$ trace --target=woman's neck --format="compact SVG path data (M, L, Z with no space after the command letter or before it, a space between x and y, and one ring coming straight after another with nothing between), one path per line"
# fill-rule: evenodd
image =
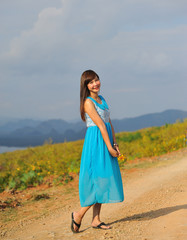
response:
M90 96L91 97L97 101L99 98L98 93L92 93L91 91Z

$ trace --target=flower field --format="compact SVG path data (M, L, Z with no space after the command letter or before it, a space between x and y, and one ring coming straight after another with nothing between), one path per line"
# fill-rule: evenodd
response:
M182 148L186 146L187 142L187 134L187 119L182 123L178 122L174 124L167 124L161 127L153 127L140 130L135 132L125 133L121 133L117 134L116 139L119 144L121 153L125 153L129 161L136 158L149 157L157 156L177 150Z
M0 154L0 192L1 192L7 189L18 189L22 190L34 186L41 184L46 184L50 185L61 184L68 182L72 179L72 175L79 172L80 161L83 143L83 140L72 142L68 142L57 144L46 143L42 146L32 148L28 148L25 150L19 150L12 152L4 153ZM124 162L137 158L157 156L173 151L177 150L186 146L186 140L185 136L187 127L187 119L183 122L178 122L174 124L167 124L161 127L155 127L144 129L134 132L123 132L116 134L116 138L119 145L120 150L123 155L118 158L119 163L121 167L126 163Z

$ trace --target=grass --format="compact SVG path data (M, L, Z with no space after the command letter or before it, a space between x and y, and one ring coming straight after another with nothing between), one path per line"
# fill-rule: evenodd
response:
M79 173L81 154L84 140L80 140L73 142L67 142L58 144L54 144L47 142L42 146L30 148L30 147L24 150L20 150L0 154L0 192L7 190L23 190L27 188L43 184L50 186L65 184L71 181L75 175ZM124 157L119 158L119 164L121 168L126 167L130 164L133 166L133 160L145 157L152 157L157 156L177 150L186 147L186 142L185 135L187 127L187 119L182 122L177 122L174 124L167 124L161 127L156 127L148 128L133 132L123 132L116 134L117 141L119 145L120 150ZM140 165L144 163L139 163Z

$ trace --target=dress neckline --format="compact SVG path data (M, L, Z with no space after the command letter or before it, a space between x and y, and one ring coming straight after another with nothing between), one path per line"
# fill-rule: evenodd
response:
M101 104L96 101L96 100L91 97L86 97L89 98L100 108L104 110L107 109L109 109L107 104L104 99L101 95L98 95L101 100L102 103Z
M99 103L93 98L89 96L89 98L90 98L96 103L100 105L103 105L103 101L100 95L98 95L99 99L100 97L101 103Z

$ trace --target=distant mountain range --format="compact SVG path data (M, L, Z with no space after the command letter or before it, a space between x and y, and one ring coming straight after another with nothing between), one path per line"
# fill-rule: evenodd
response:
M84 138L86 132L86 128L85 123L81 121L74 123L72 123L59 119L50 120L44 121L28 119L21 120L14 120L0 125L0 146L9 146L22 147L42 145L46 140L52 139L53 143L57 143L67 141L72 141ZM153 113L131 118L126 118L118 120L116 119L112 120L113 125L116 132L129 131L133 131L144 128L149 127L156 126L160 126L173 123L177 120L181 121L187 117L187 111L175 110L167 110L160 113Z

